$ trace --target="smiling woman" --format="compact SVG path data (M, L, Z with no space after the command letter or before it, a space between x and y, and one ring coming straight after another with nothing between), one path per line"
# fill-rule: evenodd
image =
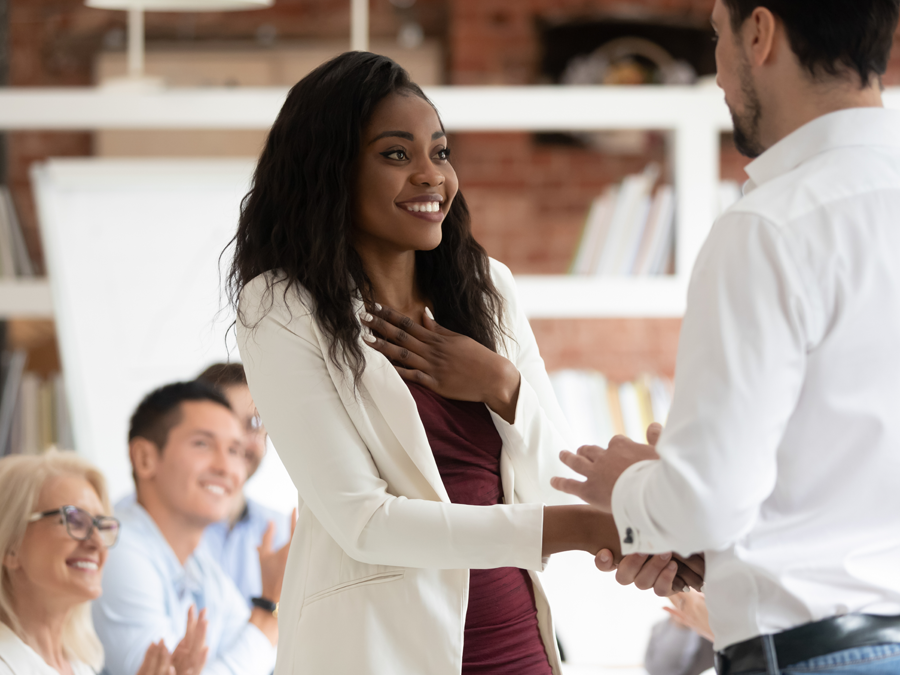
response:
M279 624L285 634L278 653L276 675L334 672L362 675L558 675L561 668L547 600L536 574L547 555L566 550L618 550L618 535L610 517L550 489L550 476L566 472L557 454L572 443L528 323L518 303L512 275L474 240L441 120L422 90L390 58L353 51L320 66L292 89L271 131L240 214L229 287L238 311L237 338L253 399L300 496L297 536L287 565ZM676 573L665 561L661 586L670 589Z
M89 603L101 595L101 576L108 548L115 544L119 527L118 520L109 516L110 508L104 478L99 471L73 453L51 451L41 456L17 456L0 459L0 552L2 559L0 590L0 675L27 675L58 672L67 675L87 675L99 670L103 663L103 649L92 624ZM162 643L151 645L138 675L171 675L169 654Z

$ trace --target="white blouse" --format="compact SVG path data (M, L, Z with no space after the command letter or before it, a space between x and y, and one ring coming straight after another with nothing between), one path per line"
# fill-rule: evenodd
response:
M59 675L59 672L50 666L30 647L26 644L4 623L0 623L0 675ZM84 663L72 660L71 665L74 675L95 675L93 669Z

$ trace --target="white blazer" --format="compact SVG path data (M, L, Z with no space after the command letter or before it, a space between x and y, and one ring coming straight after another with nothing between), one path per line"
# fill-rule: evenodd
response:
M284 293L284 280L265 296L267 275L252 280L241 294L237 339L252 394L266 428L299 493L299 520L290 551L279 612L279 644L275 675L456 675L460 674L470 568L516 567L531 570L541 634L554 673L561 673L548 602L535 572L541 569L543 503L574 503L570 497L549 488L551 475L571 475L558 459L559 450L572 448L568 427L555 398L529 324L518 303L513 276L504 265L491 260L492 279L505 301L505 324L513 339L504 341L501 351L517 366L522 376L514 425L491 413L502 440L501 472L505 504L493 506L450 504L412 395L387 358L364 344L367 365L356 392L350 375L337 368L329 356L329 341L297 292Z
M0 621L0 675L60 675L57 671L46 663L40 655L24 642L5 624ZM71 660L70 662L74 675L94 675L93 669L87 665L77 660Z

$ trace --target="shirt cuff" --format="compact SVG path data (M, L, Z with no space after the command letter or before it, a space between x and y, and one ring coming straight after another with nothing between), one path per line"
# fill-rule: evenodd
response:
M634 464L624 471L615 483L612 494L612 514L619 533L622 555L628 555L634 553L662 553L670 549L657 550L653 543L660 543L644 503L645 484L659 460L645 460Z
M277 647L273 646L266 635L253 623L249 622L243 631L247 639L247 643L255 657L256 662L259 666L258 673L273 673L275 666L277 651Z

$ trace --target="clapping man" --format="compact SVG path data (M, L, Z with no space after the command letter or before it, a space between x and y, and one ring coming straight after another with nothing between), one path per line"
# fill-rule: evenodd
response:
M900 114L882 109L881 85L898 19L898 0L716 0L712 17L717 36L718 79L733 115L737 148L752 158L744 198L717 221L693 270L678 356L674 399L667 426L655 448L616 437L607 448L585 447L563 459L588 481L554 479L554 485L614 514L624 553L706 552L706 595L720 673L829 673L845 675L900 672L900 393L900 226Z
M103 581L103 596L93 607L94 624L106 651L106 670L109 675L134 675L149 644L162 638L171 650L186 633L204 629L207 651L197 651L192 664L181 675L267 675L273 671L278 634L277 619L271 610L255 607L251 611L232 581L200 544L205 528L225 518L235 494L241 490L246 477L243 430L223 393L210 385L197 381L169 384L147 395L130 419L129 448L137 489L137 501L123 504L116 512L123 526L118 546L110 551ZM274 603L279 600L288 546L278 551L260 551L262 596ZM201 615L188 614L192 606Z

